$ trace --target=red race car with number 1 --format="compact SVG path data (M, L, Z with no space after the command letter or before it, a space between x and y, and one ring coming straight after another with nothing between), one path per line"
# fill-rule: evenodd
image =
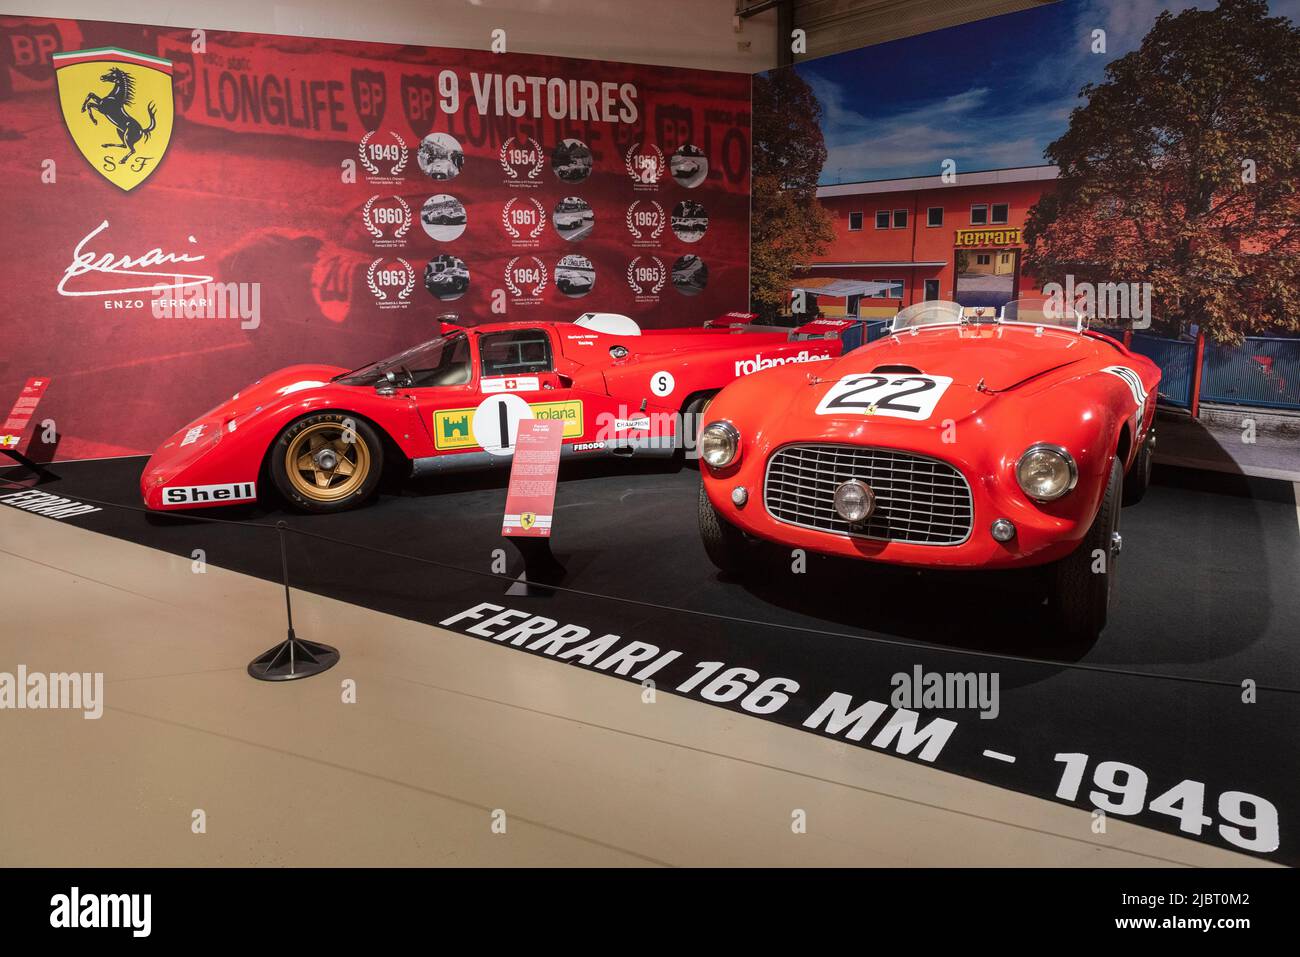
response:
M396 355L352 370L320 365L295 365L264 377L171 436L151 457L140 480L145 505L164 511L256 501L268 480L290 504L307 511L334 512L357 506L374 493L385 466L418 475L505 466L511 461L518 421L529 417L564 421L563 458L611 455L670 456L682 445L680 423L696 421L715 393L734 379L774 364L826 361L841 354L854 323L819 321L792 331L751 325L751 314L730 314L699 329L641 330L631 318L615 314L589 312L573 322L502 322L470 327L446 325L439 336Z
M1094 638L1105 623L1120 548L1119 507L1143 496L1150 477L1159 368L1113 339L1087 330L1069 307L1017 299L996 317L949 302L924 302L905 308L892 321L891 334L830 363L770 370L729 385L713 402L698 441L703 467L699 506L701 532L709 557L727 573L743 574L754 538L837 556L908 566L963 569L1048 565L1049 598L1067 635Z

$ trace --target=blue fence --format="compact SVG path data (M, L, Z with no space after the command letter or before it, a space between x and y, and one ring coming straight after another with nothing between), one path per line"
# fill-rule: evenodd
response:
M1201 390L1202 401L1288 409L1300 409L1300 339L1250 337L1239 347L1227 347L1206 343Z
M1145 334L1134 333L1130 346L1133 351L1150 359L1160 367L1162 374L1158 392L1160 401L1182 408L1190 409L1192 401L1196 348L1195 341L1172 340ZM1123 339L1122 332L1117 337Z

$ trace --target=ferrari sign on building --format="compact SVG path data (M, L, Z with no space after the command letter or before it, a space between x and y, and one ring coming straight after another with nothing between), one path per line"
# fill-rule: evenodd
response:
M955 246L960 247L975 247L1017 245L1021 243L1021 229L1017 227L1004 227L992 229L957 229L955 236Z
M59 100L65 124L76 146L92 167L113 184L128 192L140 184L156 169L169 144L174 115L171 61L113 47L54 54L52 58L56 74Z

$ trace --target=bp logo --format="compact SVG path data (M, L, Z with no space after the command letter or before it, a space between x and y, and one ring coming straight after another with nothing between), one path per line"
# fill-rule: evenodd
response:
M367 175L367 179L373 183L392 183L400 181L403 172L409 160L409 150L403 138L396 131L389 131L388 136L377 136L374 130L367 132L361 139L358 146L358 158Z
M363 207L362 214L365 227L372 237L373 244L377 247L393 247L402 245L405 237L412 224L412 216L410 206L402 197L394 195L385 199L378 193L368 199Z
M657 145L651 144L649 152L640 151L641 143L637 142L630 145L625 155L625 167L628 175L636 186L644 188L656 188L666 170L665 156Z
M403 258L386 259L381 257L373 260L367 270L367 285L380 308L404 308L410 304L410 297L416 283L416 272L409 262Z
M540 302L540 298L549 283L549 273L543 261L535 256L513 257L508 263L505 272L505 283L516 303L525 304Z
M630 261L627 270L627 279L629 286L638 298L651 298L656 297L667 281L668 271L662 260L656 256L637 256Z
M171 61L114 47L53 54L60 105L66 126L79 151L97 172L126 192L141 184L157 167L170 142L174 117Z
M625 218L627 228L634 238L634 245L657 245L656 241L666 228L667 218L664 208L656 201L636 200L628 207Z
M513 245L535 246L546 225L547 215L544 207L537 199L530 197L526 199L515 197L507 201L502 208L501 219L504 230L511 237Z
M510 136L503 142L499 152L499 162L511 185L528 186L538 185L538 178L544 166L545 158L540 144L530 136L520 140L514 136Z

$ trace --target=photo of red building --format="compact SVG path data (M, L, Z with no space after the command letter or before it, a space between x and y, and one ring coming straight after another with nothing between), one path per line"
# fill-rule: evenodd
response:
M997 308L1012 299L1039 294L1041 284L1023 268L1023 231L1028 211L1055 182L1057 167L1049 165L953 174L918 177L819 186L817 199L833 218L834 238L822 254L805 265L798 278L798 288L816 296L816 305L825 315L884 319L908 305L925 300L948 299L965 305Z

